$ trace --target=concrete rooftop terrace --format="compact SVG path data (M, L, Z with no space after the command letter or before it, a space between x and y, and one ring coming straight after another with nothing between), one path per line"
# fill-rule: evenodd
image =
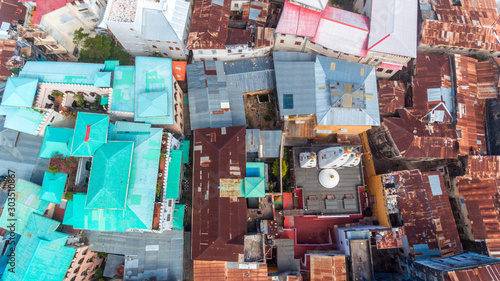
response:
M361 213L359 194L359 186L363 186L362 172L362 168L361 164L357 166L348 168L334 169L339 173L340 181L336 187L329 189L322 186L319 182L318 177L321 169L317 168L300 168L299 159L300 152L314 152L318 155L319 151L330 146L322 146L293 147L293 163L294 175L296 187L302 189L302 193L305 215L317 215L322 213L323 215L340 216L356 215ZM349 194L352 195L355 203L346 209L344 203L344 197ZM334 207L327 209L325 203L327 199L327 195L332 195L336 198L328 203ZM310 200L310 196L315 196L317 200ZM335 204L337 207L335 210Z

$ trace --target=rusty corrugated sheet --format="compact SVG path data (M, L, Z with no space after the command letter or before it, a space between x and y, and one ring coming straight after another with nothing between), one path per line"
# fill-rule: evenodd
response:
M498 90L497 83L500 70L497 64L491 61L485 61L481 62L477 62L476 65L477 83L478 91L477 96L479 99L483 99L496 98Z
M250 30L234 28L229 28L228 30L228 34L227 39L225 45L246 45L249 43L248 42L252 41L251 35L251 31Z
M439 171L427 172L421 172L418 170L395 172L395 185L399 185L397 192L397 201L404 223L404 231L406 235L413 255L416 255L413 246L419 244L427 244L430 251L440 251L442 257L457 254L462 252L462 247L444 183L444 179ZM436 188L431 188L429 176L438 176L440 184L441 194L435 194L433 193Z
M223 6L214 3L210 0L195 0L194 3L193 13L187 47L189 50L206 49L225 49L225 44L228 34L228 25L230 13L231 1L229 0L223 0Z
M379 95L378 93L380 113L386 113L390 114L395 113L397 108L403 108L405 104L405 90L404 83L401 81L378 80L379 90Z
M289 120L285 122L285 126L286 136L289 137L311 138L315 136L314 135L315 120L311 118L309 119L301 119Z
M9 65L7 67L7 63L10 58L14 56L15 52L16 44L16 40L12 40L4 39L0 41L0 77L10 77L11 74Z
M274 28L258 26L256 27L255 36L255 48L260 48L273 46L274 44Z
M393 228L393 230L381 231L376 233L376 243L377 249L381 249L402 248L403 246L402 237L405 236L404 229L405 228L400 227L398 228Z
M496 264L494 265L488 265L482 266L475 268L448 272L448 276L450 277L451 281L483 281L500 280L500 264Z
M432 54L425 54L419 53L417 57L416 66L416 72L413 78L413 106L407 109L418 118L422 117L426 114L433 108L442 101L428 101L428 89L444 88L451 89L451 74L449 57L447 56ZM451 107L455 105L445 105Z
M488 248L489 254L491 256L496 258L500 258L500 239L486 239L485 241Z
M243 254L243 240L246 233L246 203L245 198L221 198L219 192L220 178L241 179L245 177L246 166L245 137L246 130L243 126L212 129L199 129L194 131L193 160L193 188L192 241L192 260L237 261L239 254Z
M345 256L338 256L316 255L310 255L310 273L311 281L343 281L347 280L346 265Z
M387 129L403 158L444 158L449 159L458 157L458 145L456 132L453 124L426 124L419 120L405 109L398 109L399 118L393 117L383 119L383 125Z
M458 105L457 112L456 129L461 132L461 137L458 141L460 150L458 154L463 155L482 153L486 153L486 146L484 109L485 105L484 101L478 99L478 90L477 83L478 79L476 70L476 66L478 62L476 59L458 55L455 55L455 63L457 90L456 97Z
M489 156L468 156L467 165L467 169L468 177L474 178L489 179L497 179L500 174L500 156L493 156L487 155Z

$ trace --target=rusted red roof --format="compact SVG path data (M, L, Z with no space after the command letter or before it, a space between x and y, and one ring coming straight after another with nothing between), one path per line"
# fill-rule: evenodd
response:
M16 40L12 40L4 39L0 41L0 77L10 77L11 73L9 69L10 69L10 67L6 65L7 61L14 56L15 52L16 44Z
M316 255L310 255L310 281L343 281L347 280L346 265L346 260L345 256L338 256Z
M474 281L487 281L496 280L500 279L500 264L493 265L488 265L482 266L475 268L457 271L448 272L448 277L449 275L451 281L468 281L466 280Z
M497 84L499 76L500 70L499 66L495 62L489 61L485 61L476 63L477 85L478 91L477 96L479 99L483 99L496 98L498 90Z
M223 0L223 6L218 5L211 0L195 0L194 3L193 13L187 48L190 50L205 49L225 49L225 43L228 36L228 26L231 4L231 0Z
M266 264L258 264L258 268L246 268L242 269L236 268L227 268L227 262L219 261L207 261L193 260L193 270L194 280L215 281L268 281L268 272Z
M26 15L26 7L21 3L20 3L16 0L1 0L0 3L0 23L3 22L7 22L11 24L18 24L18 20L24 20Z
M491 179L495 179L500 178L500 156L468 156L467 165L467 176L472 178Z
M255 46L256 48L269 47L274 45L274 29L269 27L256 26L255 37Z
M246 233L246 203L245 198L221 198L219 193L220 179L241 179L245 177L246 171L246 163L245 136L246 130L243 126L212 129L199 129L194 131L193 165L193 188L192 241L192 260L237 261L239 254L243 254L243 240Z
M447 103L441 99L428 100L428 89L437 89L441 88L450 89L452 88L451 81L451 77L450 62L447 56L432 54L425 54L419 53L417 57L416 66L416 72L413 78L413 104L411 108L407 108L418 118L421 118L442 101ZM452 108L454 104L446 104L447 108Z
M395 185L399 185L397 191L397 200L404 224L404 231L407 237L410 248L413 255L422 255L414 250L414 245L423 244L428 245L430 251L439 251L442 257L457 254L462 252L462 247L444 183L444 179L439 171L425 172L421 172L418 170L412 170L395 173ZM439 184L429 178L437 176L439 180Z
M250 30L234 28L229 28L228 30L228 34L227 39L225 43L225 45L244 45L248 44L249 41L252 41L251 36L251 32Z
M440 158L449 159L458 157L458 145L456 132L453 124L437 124L439 123L426 124L419 120L406 109L398 109L397 112L400 117L383 118L383 126L386 127L402 157L407 158Z
M378 80L379 90L378 94L380 113L392 114L396 112L396 109L403 108L405 104L405 90L404 83L401 81Z
M472 1L473 0L462 0L460 6L453 6L449 0L438 0L431 1L433 9L436 13L438 20L424 20L423 24L421 44L445 46L496 51L500 51L500 45L495 34L498 30L498 22L496 22L498 16L496 4L493 0Z
M458 105L457 111L456 128L461 134L461 138L458 139L460 151L459 152L460 155L467 155L473 153L486 153L485 123L484 112L485 104L484 100L478 99L478 90L477 83L478 79L476 66L478 62L476 59L458 55L455 55L455 63L457 90L456 97Z

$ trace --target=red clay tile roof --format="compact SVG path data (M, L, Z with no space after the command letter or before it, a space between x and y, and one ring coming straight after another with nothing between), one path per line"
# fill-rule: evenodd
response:
M378 94L380 113L386 113L391 114L395 113L397 108L403 108L405 104L405 90L404 83L401 81L378 80L379 90Z
M231 2L230 0L223 0L223 7L211 1L213 0L195 0L191 25L188 41L187 49L191 50L204 49L225 49L225 45L228 34L228 25L230 12Z
M243 254L243 240L246 233L246 198L220 198L220 179L224 178L241 179L245 177L246 171L246 152L245 147L246 143L245 136L246 130L244 126L213 129L199 129L194 131L193 172L193 188L192 243L192 260L237 261L239 254Z
M416 72L413 81L413 106L407 109L418 118L420 118L427 114L430 110L441 102L440 100L432 101L428 101L428 89L443 88L451 89L451 77L450 62L447 56L432 54L425 54L419 53L416 62ZM449 108L454 106L453 104L445 105Z
M451 281L462 281L466 280L483 281L489 281L494 280L500 277L500 264L496 264L494 265L488 265L482 266L475 268L457 271L448 272L448 276ZM495 279L492 277L495 276Z
M446 189L444 185L444 179L439 171L425 172L421 172L417 170L397 172L395 183L400 185L397 191L397 198L398 204L404 223L404 231L407 237L413 255L416 255L413 246L419 244L427 244L430 251L439 250L442 256L454 255L462 252L462 247ZM439 177L440 186L437 187L441 194L434 194L436 187L432 188L429 177L435 175Z
M10 77L11 73L9 69L11 68L6 65L6 64L9 59L14 56L15 52L16 44L16 40L12 40L4 39L5 40L0 40L0 77Z
M458 143L455 129L452 124L440 124L434 123L430 124L426 124L419 120L405 109L398 109L399 118L393 117L383 119L383 126L386 127L403 158L440 158L449 159L458 157Z
M496 22L498 15L496 11L497 8L494 0L485 0L479 1L465 0L461 1L461 6L453 6L449 0L438 0L434 1L430 1L438 19L437 21L431 20L424 20L421 43L429 45L439 45L455 47L496 51L500 51L500 45L495 34L499 30L498 22Z
M20 3L16 0L1 0L0 3L0 23L3 22L7 22L11 24L18 24L18 20L24 20L26 15L26 7L21 3Z
M310 281L343 281L347 280L346 265L346 260L345 256L338 256L316 255L310 255L310 274L311 278Z
M459 155L467 155L472 152L475 153L479 152L486 153L485 122L484 113L485 101L478 99L477 75L476 66L478 62L476 59L458 55L455 55L455 63L457 87L457 93L456 95L458 104L456 126L457 130L461 131L461 139L458 140L460 150Z

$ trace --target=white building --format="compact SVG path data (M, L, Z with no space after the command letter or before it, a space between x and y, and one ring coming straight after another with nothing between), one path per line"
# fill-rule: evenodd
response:
M126 51L135 56L146 56L155 53L177 60L186 60L188 55L186 47L190 27L191 17L191 2L183 0L108 0L108 4L105 13L103 23L99 26L106 27L110 31L123 47Z

